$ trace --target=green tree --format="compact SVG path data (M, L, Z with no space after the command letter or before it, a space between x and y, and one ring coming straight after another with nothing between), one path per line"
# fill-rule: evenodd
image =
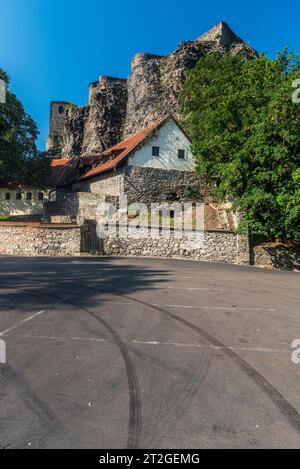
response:
M264 56L248 61L239 56L211 54L201 59L190 73L181 94L181 107L184 118L183 124L192 139L192 150L195 156L197 171L215 178L216 186L214 193L219 200L231 200L235 209L240 211L244 215L239 227L239 232L250 232L274 238L300 238L300 105L292 101L293 81L300 78L300 65L299 58L285 51L272 60Z
M34 179L39 179L48 167L47 162L38 156L35 142L38 134L37 126L31 117L26 113L22 104L16 96L9 91L9 78L5 71L0 68L0 77L6 84L6 103L0 103L0 179L7 181L29 182L32 183ZM32 168L35 168L35 174L32 173ZM26 180L27 176L32 179L28 181Z

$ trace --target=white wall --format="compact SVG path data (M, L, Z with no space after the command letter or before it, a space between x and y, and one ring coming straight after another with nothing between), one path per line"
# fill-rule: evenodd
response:
M32 189L21 190L21 196L21 200L17 200L17 195L20 191L16 190L10 190L6 188L0 188L0 215L5 216L12 215L10 216L32 215L43 215L43 205L47 200L47 191ZM42 201L38 200L38 193L43 192L44 196L44 200ZM29 191L32 195L32 200L27 200L27 194ZM10 200L6 200L6 195L8 192L10 195Z
M190 143L188 139L174 121L170 120L158 130L156 135L152 138L129 158L128 165L169 170L171 169L181 171L195 171L195 166L194 159L190 149ZM160 156L158 157L152 156L152 147L154 146L160 147ZM182 149L186 150L185 161L178 158L178 149Z

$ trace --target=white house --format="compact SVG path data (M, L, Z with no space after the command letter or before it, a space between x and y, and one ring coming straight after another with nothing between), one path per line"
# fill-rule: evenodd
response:
M195 168L194 158L191 152L191 142L183 130L173 118L167 118L157 122L105 151L99 157L101 162L96 167L88 171L80 177L79 181L85 181L105 173L115 170L124 165L145 168L151 168L168 171L172 170L184 172L194 172Z

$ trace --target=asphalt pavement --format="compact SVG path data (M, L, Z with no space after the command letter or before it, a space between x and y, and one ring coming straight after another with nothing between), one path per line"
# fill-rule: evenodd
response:
M30 258L0 257L0 338L6 344L6 364L0 364L0 448L142 448L146 449L213 448L298 448L300 444L300 365L292 361L292 343L300 337L300 273L275 271L239 266L166 259L89 257L81 258Z

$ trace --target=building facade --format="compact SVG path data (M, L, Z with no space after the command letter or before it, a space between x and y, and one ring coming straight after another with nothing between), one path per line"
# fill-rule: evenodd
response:
M21 188L11 189L3 186L0 190L0 216L27 216L32 215L36 216L38 215L43 216L43 211L44 203L47 199L48 195L48 190L43 189L29 188Z

